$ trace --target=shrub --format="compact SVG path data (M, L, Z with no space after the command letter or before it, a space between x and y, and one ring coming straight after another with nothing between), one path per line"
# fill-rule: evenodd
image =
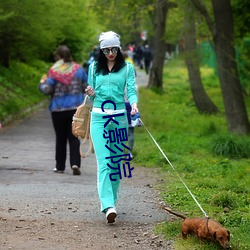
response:
M234 135L225 135L227 136L222 135L213 139L211 145L211 150L213 154L234 159L245 158L249 158L250 154L250 150L249 141L247 142L248 138L242 138L238 136Z
M215 194L212 198L210 202L212 205L223 208L227 208L232 209L236 207L237 205L235 200L233 196L227 192L220 192L222 193Z

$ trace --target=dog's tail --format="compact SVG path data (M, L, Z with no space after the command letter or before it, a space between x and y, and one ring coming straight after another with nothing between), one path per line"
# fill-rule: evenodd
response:
M185 220L187 217L185 215L177 213L178 212L174 212L170 209L164 206L162 206L162 208L172 214Z

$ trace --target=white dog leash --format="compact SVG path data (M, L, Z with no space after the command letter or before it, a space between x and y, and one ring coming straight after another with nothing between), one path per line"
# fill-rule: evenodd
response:
M173 165L163 151L152 135L147 128L140 118L139 118L141 122L152 139L154 143L155 143L158 148L169 164L176 173L179 178L187 190L198 206L205 216L205 217L209 218L206 213L201 206L197 200L188 187L182 179Z

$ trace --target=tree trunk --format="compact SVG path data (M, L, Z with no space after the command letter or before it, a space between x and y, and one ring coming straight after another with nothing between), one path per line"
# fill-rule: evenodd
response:
M221 85L226 117L229 131L234 132L238 134L246 134L250 133L250 126L249 122L242 89L239 79L237 68L235 50L234 46L233 27L233 20L232 9L230 4L230 0L212 0L213 8L215 19L215 26L216 32L213 38L214 40L215 49L218 67L218 73Z
M237 68L234 44L233 19L232 8L229 0L212 0L215 24L213 21L203 3L199 0L191 0L194 5L204 17L211 32L212 33L218 68L218 72L223 98L228 129L231 132L239 134L250 134L250 125L244 99L243 91L240 84Z
M166 0L157 0L155 23L155 34L153 48L153 59L152 66L150 72L149 78L149 82L147 87L151 88L152 87L156 87L162 89L163 89L163 79L162 81L164 64L166 49L166 44L164 40L165 29L166 25L166 20L168 9L168 1Z
M216 106L211 100L207 94L202 83L200 72L200 58L196 46L196 37L195 18L189 14L193 11L192 6L187 6L186 18L185 19L185 49L186 61L188 72L190 85L193 98L197 108L200 113L206 113L210 114L219 112Z

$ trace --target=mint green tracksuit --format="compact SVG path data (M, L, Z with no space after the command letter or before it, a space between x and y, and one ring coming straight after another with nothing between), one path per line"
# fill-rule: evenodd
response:
M106 135L113 132L117 127L117 130L126 128L128 131L128 124L124 99L124 92L126 88L127 96L130 104L137 103L137 97L135 81L135 73L133 65L127 62L127 66L124 67L117 72L111 72L107 75L95 74L94 64L91 64L89 68L88 80L88 84L95 89L95 97L93 98L93 108L102 108L101 107L104 101L112 101L116 106L116 110L124 111L122 116L119 116L112 118L120 124L118 125L111 120L104 129L104 124L109 120L103 118L107 113L102 112L98 109L98 112L93 111L91 115L91 119L90 132L94 147L97 163L97 187L101 205L101 212L110 207L115 207L116 202L117 202L120 179L119 175L113 175L113 178L117 181L110 181L110 173L117 173L118 170L112 170L109 166L115 168L119 167L117 163L112 163L110 159L106 159L106 157L113 156L122 155L123 153L117 149L117 147L123 151L124 147L120 143L128 144L125 142L111 142L106 138L104 138L104 134ZM113 103L106 103L104 108L110 110L114 109ZM122 160L120 164L122 167Z

